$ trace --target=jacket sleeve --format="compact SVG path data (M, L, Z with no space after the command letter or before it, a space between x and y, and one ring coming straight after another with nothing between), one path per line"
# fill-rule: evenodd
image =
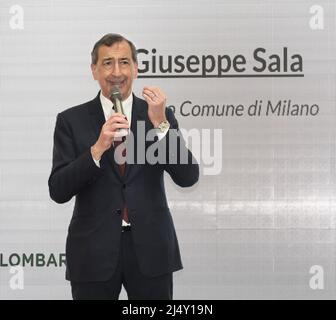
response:
M90 149L79 155L77 155L70 125L67 122L61 112L57 117L54 135L53 157L52 170L48 181L50 197L57 203L64 203L70 200L74 195L78 194L80 190L95 181L102 171L103 170L96 166L93 160Z
M191 152L186 146L182 135L179 129L178 123L171 109L167 108L166 115L168 120L170 124L170 128L165 138L167 159L164 169L168 172L174 182L178 185L182 187L189 187L193 185L198 181L199 177L199 166L196 159Z

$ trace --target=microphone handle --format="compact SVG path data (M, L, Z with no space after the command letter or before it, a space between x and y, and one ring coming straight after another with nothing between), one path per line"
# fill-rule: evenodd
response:
M121 114L125 115L122 104L122 101L120 99L116 98L114 98L113 101L112 101L117 113L121 113Z
M118 98L113 97L112 102L114 106L117 113L120 113L126 116L126 115L123 108L122 101ZM124 142L126 134L127 136L129 132L128 129L125 129L121 128L117 130L120 136L122 136L122 138L123 142Z

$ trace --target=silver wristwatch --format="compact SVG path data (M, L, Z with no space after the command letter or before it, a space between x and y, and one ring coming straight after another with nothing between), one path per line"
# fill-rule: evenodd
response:
M168 129L170 128L170 123L166 120L164 121L162 121L157 127L157 128L160 132L164 132Z

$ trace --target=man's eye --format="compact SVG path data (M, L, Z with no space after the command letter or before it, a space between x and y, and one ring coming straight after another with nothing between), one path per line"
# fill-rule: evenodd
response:
M105 66L109 66L112 65L112 62L110 61L107 61L103 62L104 67Z
M126 60L122 61L121 60L121 64L123 65L127 65L130 63Z

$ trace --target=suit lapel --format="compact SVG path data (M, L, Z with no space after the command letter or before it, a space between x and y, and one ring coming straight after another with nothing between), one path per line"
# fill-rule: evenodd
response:
M91 122L92 126L97 138L98 139L101 129L101 128L105 122L105 118L100 100L100 91L94 100L90 101L89 112L91 116Z
M144 103L141 102L143 101L134 95L133 94L132 116L131 130L133 134L134 140L134 159L136 162L137 152L137 123L140 121L146 121L147 115L147 110ZM140 167L141 166L135 163L136 164L126 164L125 177L127 179L131 176L131 172L133 176Z

